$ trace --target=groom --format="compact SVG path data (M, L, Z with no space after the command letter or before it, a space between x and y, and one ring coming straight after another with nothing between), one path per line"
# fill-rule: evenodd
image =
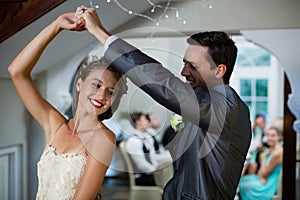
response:
M77 19L84 19L84 27L101 42L107 49L104 57L110 62L113 67L124 74L135 84L147 93L158 102L170 110L182 116L185 123L184 128L179 131L171 142L168 147L175 163L174 168L175 174L164 188L164 200L197 199L234 199L237 187L251 139L251 130L249 112L248 108L235 91L228 85L234 66L237 54L237 49L234 43L226 33L217 31L197 33L186 39L189 45L184 56L181 74L187 81L183 82L160 64L159 62L148 56L130 44L106 31L102 25L94 9L81 6L77 11L84 7L84 12L77 12Z

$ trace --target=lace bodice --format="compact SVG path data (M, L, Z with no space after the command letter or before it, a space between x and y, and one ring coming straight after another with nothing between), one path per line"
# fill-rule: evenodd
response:
M46 145L37 167L38 167L38 177L39 185L37 194L36 199L44 199L42 200L53 199L68 200L73 198L75 193L76 187L84 170L86 164L87 156L84 154L70 153L60 154L56 154L54 146Z

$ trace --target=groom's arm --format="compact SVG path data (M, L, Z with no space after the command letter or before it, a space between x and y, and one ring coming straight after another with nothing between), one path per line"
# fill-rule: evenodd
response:
M181 115L186 119L197 125L202 124L209 121L210 116L209 106L209 100L203 96L202 96L200 101L204 100L203 102L199 102L195 92L189 84L183 82L168 70L162 66L159 62L140 51L140 50L121 39L116 39L110 44L109 44L104 56L111 64L116 69L127 76L134 84L149 94L152 98L165 107L174 112ZM201 124L200 121L200 105L201 107Z
M120 39L112 40L112 38L117 38L111 35L103 26L99 17L95 9L88 9L88 14L81 14L77 16L79 19L83 18L83 22L84 28L97 38L102 45L109 46L105 54L105 58L110 61L115 68L128 76L136 85L142 89L158 102L174 112L183 116L187 120L192 122L197 125L201 124L206 124L210 118L210 111L205 107L209 107L209 101L198 101L195 93L190 85L182 82L179 78L176 77L166 69L162 67L160 63L139 51L139 50ZM200 105L204 114L201 113L201 121L200 118Z

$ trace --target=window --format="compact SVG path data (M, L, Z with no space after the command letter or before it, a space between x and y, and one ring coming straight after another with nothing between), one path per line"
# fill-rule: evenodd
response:
M249 108L252 121L257 113L260 112L266 113L269 122L276 118L283 116L283 71L277 59L268 51L246 40L240 36L232 37L238 48L238 54L235 67L231 81L232 86L239 94Z
M252 78L254 79L241 79L240 82L240 95L241 97L245 102L249 108L251 115L252 120L254 116L257 112L261 112L268 113L268 79L258 79Z
M257 46L250 46L246 48L240 48L239 51L236 62L238 66L243 67L249 67L260 66L269 67L271 64L271 56L269 52L264 49Z

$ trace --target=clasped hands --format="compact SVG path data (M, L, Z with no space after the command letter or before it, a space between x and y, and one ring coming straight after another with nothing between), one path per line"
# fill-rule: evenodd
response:
M88 30L91 34L95 35L98 31L104 29L101 23L96 10L95 8L90 8L82 5L78 7L74 13L67 13L63 14L58 18L58 22L61 29L64 29L76 31L81 31Z

